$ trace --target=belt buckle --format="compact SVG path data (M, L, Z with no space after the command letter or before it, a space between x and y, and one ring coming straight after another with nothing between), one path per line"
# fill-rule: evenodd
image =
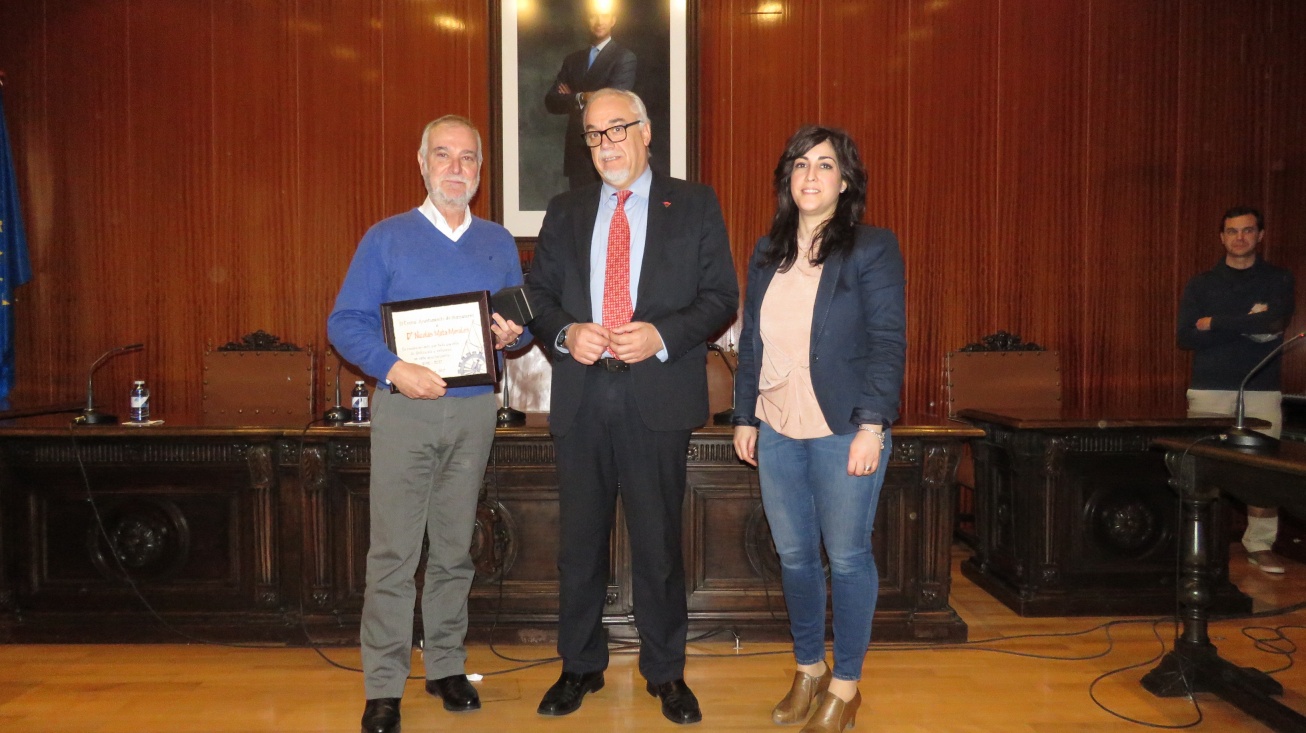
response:
M603 369L611 373L624 372L629 370L629 366L627 363L615 358L600 358L599 363Z

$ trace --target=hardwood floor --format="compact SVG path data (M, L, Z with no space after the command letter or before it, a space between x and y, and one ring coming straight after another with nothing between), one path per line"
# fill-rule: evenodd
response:
M1112 618L1021 619L954 571L961 553L955 553L952 604L970 625L971 645L928 649L876 644L868 656L861 688L864 699L856 731L1088 733L1142 729L1097 707L1088 690L1098 676L1133 664L1138 667L1101 680L1093 691L1098 701L1118 714L1163 727L1181 726L1198 719L1199 711L1188 699L1154 699L1137 682L1150 668L1174 634L1172 623L1130 617L1103 629ZM331 667L309 648L240 649L198 645L102 646L0 646L0 731L63 733L189 732L197 733L357 731L363 702L360 674ZM423 692L421 680L410 681L403 706L404 730L521 733L528 731L672 731L655 700L646 694L632 653L614 654L605 689L588 697L580 711L564 718L542 718L534 712L540 696L561 670L557 662L489 676L479 683L484 709L470 714L449 714ZM692 644L687 678L702 702L705 717L699 731L781 731L770 723L769 710L786 689L793 670L787 644L744 642L739 649L721 636ZM1267 671L1291 664L1289 658L1258 650L1243 630L1268 638L1278 626L1289 640L1306 640L1306 611L1289 615L1214 623L1210 632L1223 657ZM1247 565L1240 546L1233 546L1232 575L1243 590L1256 598L1258 611L1306 601L1306 566L1290 562L1287 576L1274 579ZM1267 729L1217 698L1198 694L1202 731L1261 731ZM1306 664L1275 674L1285 686L1285 703L1306 711ZM496 657L484 643L471 646L468 672L493 673L522 666ZM499 647L498 651L514 658L539 659L553 655L551 645ZM343 665L359 666L357 648L335 648L323 652Z

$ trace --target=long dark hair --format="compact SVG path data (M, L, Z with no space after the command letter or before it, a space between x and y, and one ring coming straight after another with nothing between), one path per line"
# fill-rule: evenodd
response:
M789 140L775 168L773 181L776 200L776 208L769 234L770 246L762 255L762 265L778 264L781 271L787 271L796 261L798 253L797 238L799 211L793 199L790 185L794 162L820 143L829 141L835 153L841 176L847 187L839 196L834 213L813 235L814 264L820 264L833 254L846 254L853 248L856 227L865 212L866 204L867 174L856 145L849 135L841 129L807 125L797 130Z

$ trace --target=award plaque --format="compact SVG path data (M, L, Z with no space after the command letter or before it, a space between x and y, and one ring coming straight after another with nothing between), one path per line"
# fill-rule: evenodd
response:
M495 384L498 378L498 366L492 332L488 290L459 294L391 302L380 305L387 346L402 360L429 368L441 377L449 388L456 387Z

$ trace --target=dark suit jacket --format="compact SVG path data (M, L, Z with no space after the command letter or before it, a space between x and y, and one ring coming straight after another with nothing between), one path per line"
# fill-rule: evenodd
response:
M564 60L558 75L545 98L546 107L552 114L568 114L564 153L564 175L571 175L591 169L593 165L589 151L581 136L583 132L583 117L575 99L575 93L595 91L607 87L631 90L635 83L637 60L633 52L617 43L614 38L598 55L593 65L587 69L589 47L569 54ZM556 90L560 83L566 83L572 91L570 95L559 94Z
M811 334L810 361L814 390L826 422L835 435L851 433L862 423L891 424L898 416L905 361L905 270L895 235L886 229L859 225L853 249L848 257L830 256L824 263L815 300ZM760 307L778 267L759 265L759 255L769 244L769 237L760 238L750 264L735 384L734 424L758 426L755 413L764 344L758 331Z
M707 186L654 174L651 186L645 248L633 319L655 325L670 355L665 363L654 357L631 365L630 376L643 422L651 430L689 430L704 423L709 413L705 368L707 339L729 322L737 309L739 290L723 218L715 193ZM565 435L575 420L589 367L554 349L557 335L568 324L594 321L590 292L590 250L602 185L594 184L558 195L548 204L527 283L529 298L537 314L531 325L532 333L549 349L553 362L550 427L554 434Z

